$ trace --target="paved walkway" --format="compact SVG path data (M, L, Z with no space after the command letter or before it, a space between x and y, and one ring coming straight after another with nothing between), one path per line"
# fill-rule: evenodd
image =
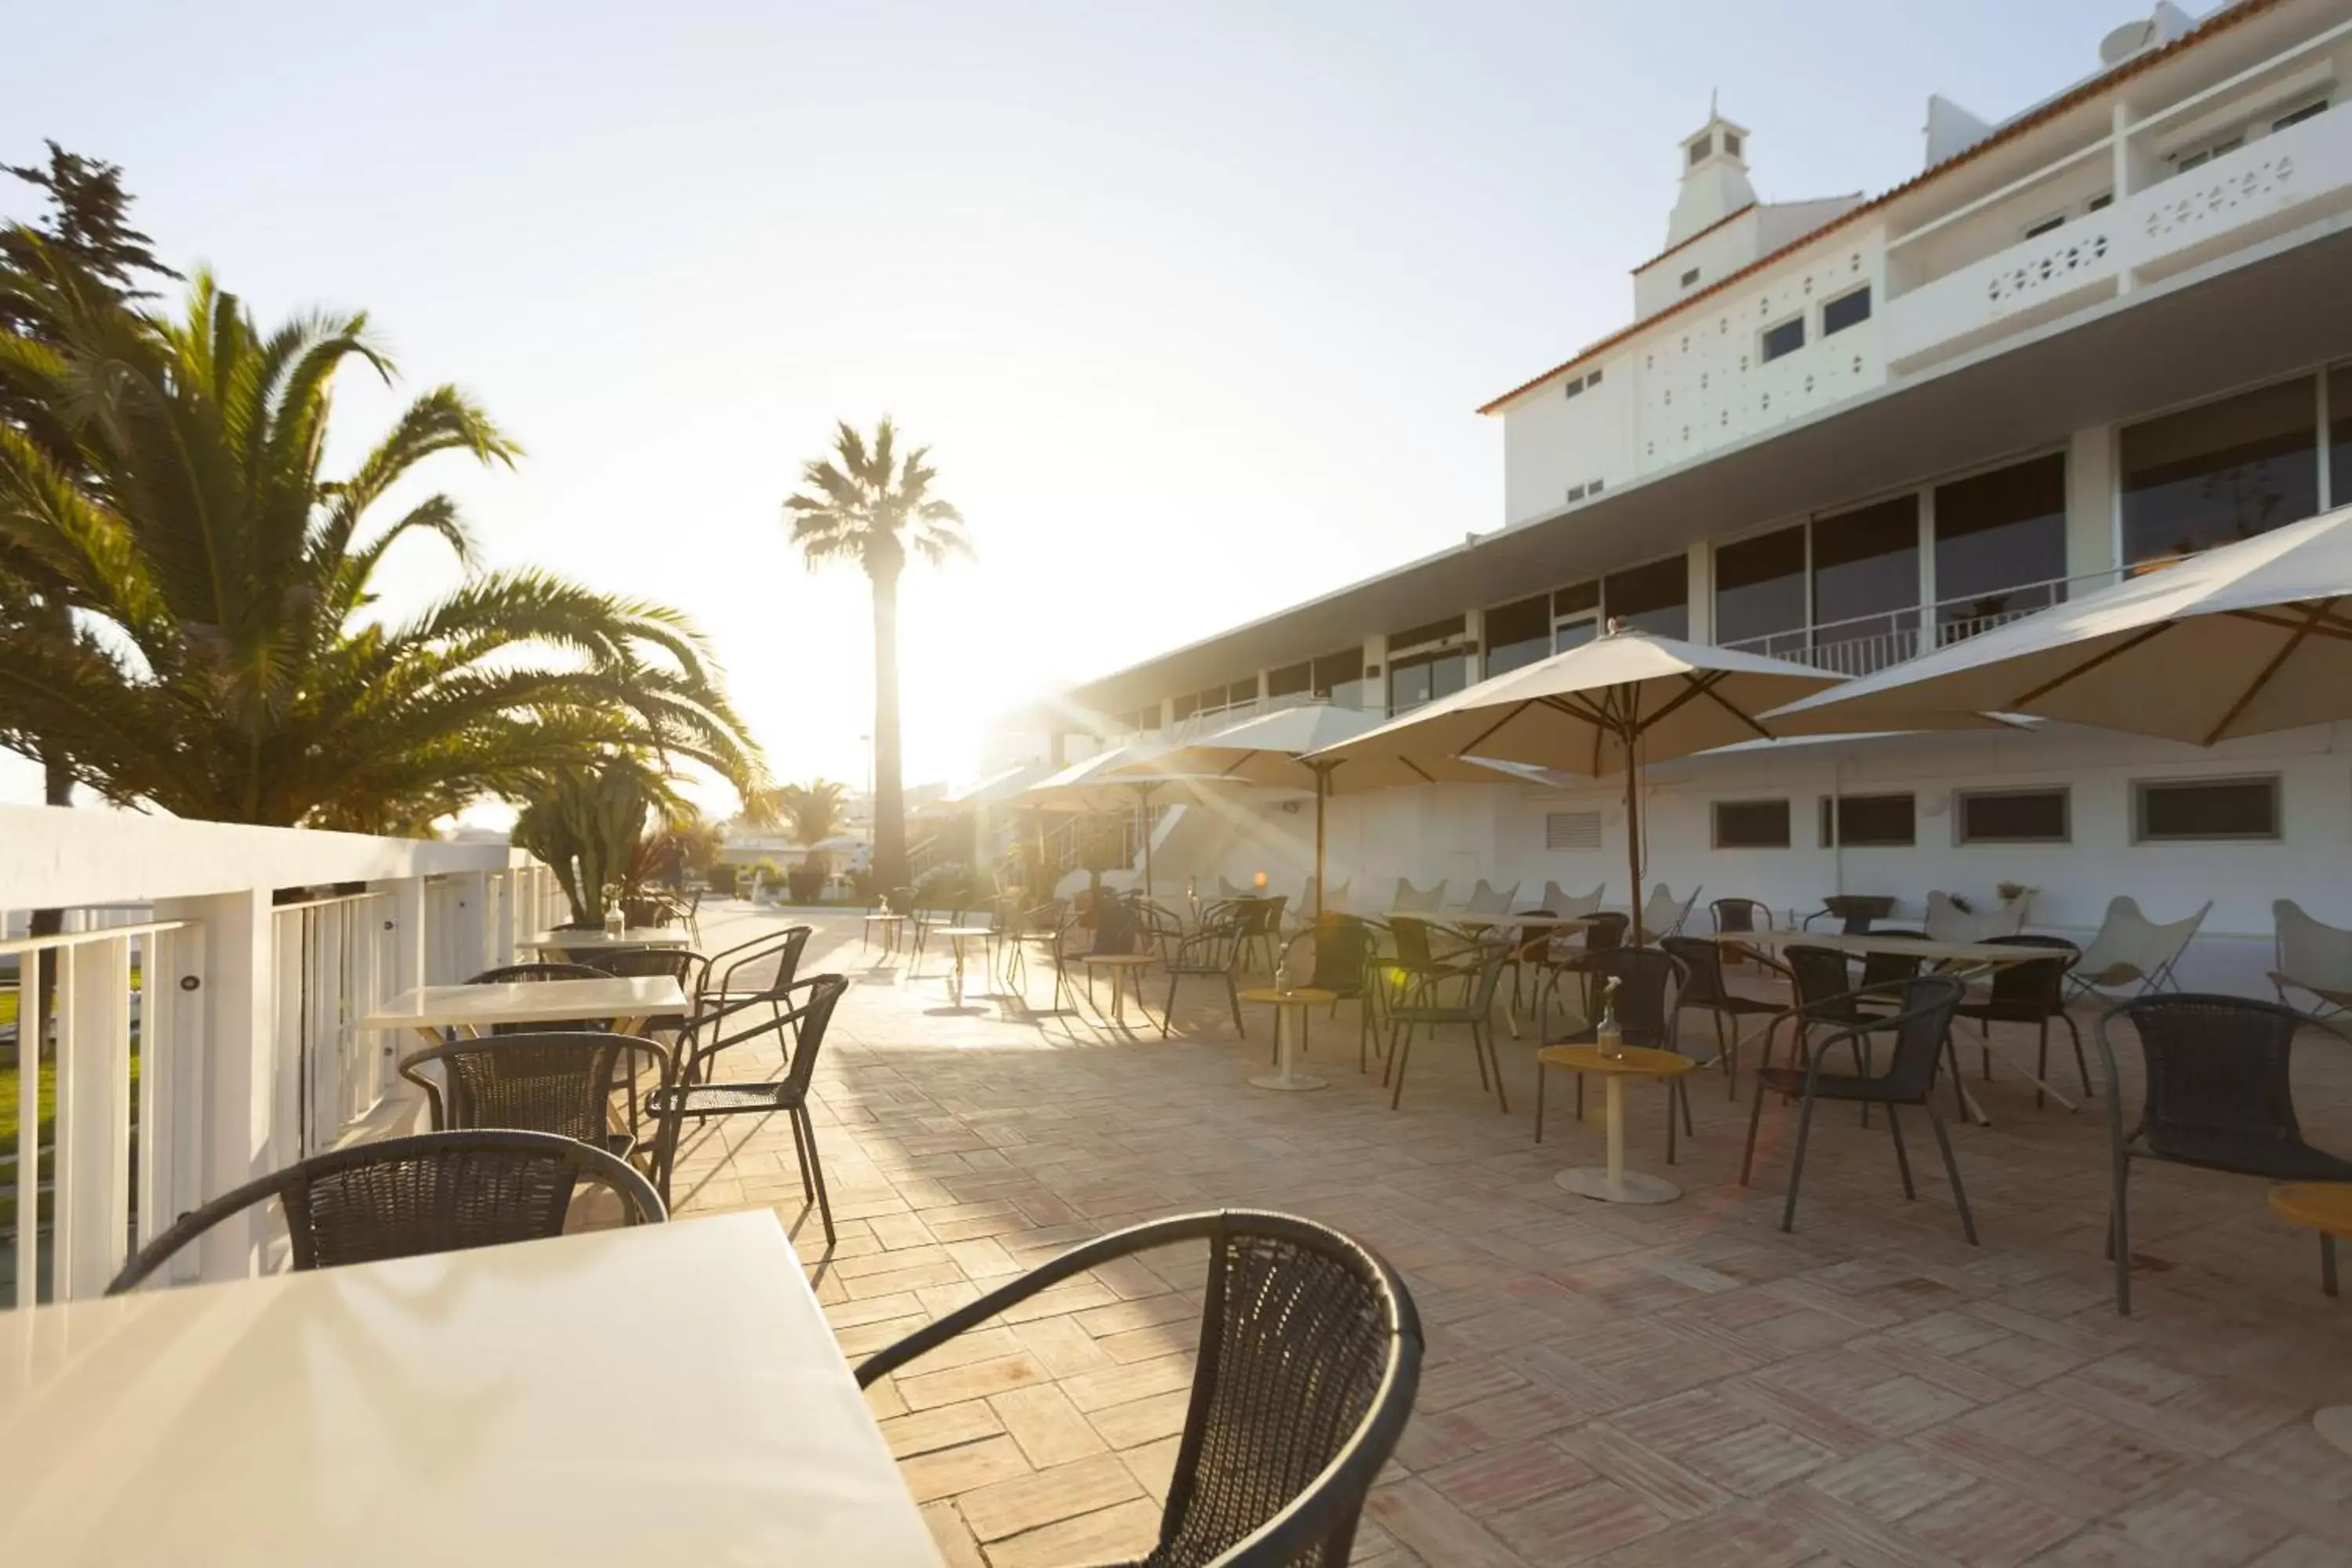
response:
M2352 1464L2309 1430L2314 1405L2352 1402L2352 1303L2322 1297L2312 1238L2266 1215L2259 1181L2147 1166L2135 1175L2136 1316L2115 1315L2101 1247L2106 1201L2104 1108L2041 1110L2013 1077L1971 1081L1996 1124L1954 1132L1984 1247L1965 1246L1924 1128L1912 1142L1921 1201L1904 1202L1885 1135L1832 1110L1817 1118L1795 1235L1778 1231L1787 1121L1769 1106L1755 1189L1736 1184L1750 1090L1727 1102L1720 1077L1692 1078L1698 1131L1672 1173L1687 1195L1660 1208L1608 1207L1556 1188L1553 1173L1601 1159L1598 1122L1579 1126L1555 1084L1545 1146L1532 1144L1530 1045L1500 1039L1511 1113L1480 1089L1465 1040L1417 1046L1402 1111L1356 1067L1353 1010L1318 1025L1312 1053L1328 1090L1276 1095L1245 1086L1268 1060L1268 1017L1256 1009L1242 1044L1212 986L1195 982L1167 1042L1130 1007L1125 1031L1087 1008L1050 1015L975 974L964 1012L950 1011L937 957L919 980L862 951L856 917L820 920L803 973L836 969L855 981L820 1064L817 1119L840 1240L827 1257L782 1123L722 1122L682 1154L677 1199L688 1212L772 1204L788 1224L853 1360L1077 1240L1140 1218L1216 1205L1281 1206L1347 1229L1385 1254L1409 1279L1429 1333L1419 1411L1369 1504L1356 1562L1396 1565L2150 1564L2352 1564ZM872 1390L872 1403L951 1564L1065 1565L1112 1559L1149 1545L1182 1419L1197 1320L1198 1258L1172 1254L1065 1285ZM2314 1142L2352 1150L2352 1053L2307 1050L2301 1110ZM1631 1161L1664 1173L1663 1095L1636 1092ZM704 919L707 948L786 921L735 904Z

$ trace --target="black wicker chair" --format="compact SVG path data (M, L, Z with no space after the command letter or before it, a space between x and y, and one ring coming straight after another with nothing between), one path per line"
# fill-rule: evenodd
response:
M1612 977L1618 981L1613 1010L1622 1042L1627 1046L1679 1052L1679 993L1689 984L1687 967L1677 956L1658 947L1612 947L1588 956L1583 973L1595 986ZM1675 1110L1679 1105L1684 1131L1693 1131L1685 1077L1665 1079L1668 1089L1667 1161L1673 1163L1676 1149ZM1598 1017L1578 1029L1543 1040L1543 1046L1597 1044ZM1538 1059L1535 1142L1542 1142L1549 1070ZM1584 1115L1584 1073L1576 1073L1576 1114Z
M1293 1215L1229 1209L1147 1222L1082 1245L889 1346L856 1367L863 1387L1054 1285L1118 1258L1163 1246L1206 1240L1210 1254L1194 1381L1155 1546L1133 1568L1270 1568L1296 1564L1341 1564L1349 1561L1363 1500L1411 1416L1424 1347L1417 1311L1403 1281L1380 1257L1339 1233Z
M1187 977L1220 980L1226 990L1237 1037L1247 1038L1240 1006L1236 979L1245 939L1244 923L1235 919L1187 933L1160 930L1154 932L1169 983L1168 996L1160 1025L1163 1039L1169 1035L1172 1020L1172 1011L1181 980Z
M605 1149L625 1159L643 1153L665 1204L669 1194L666 1139L650 1144L640 1134L636 1087L643 1061L652 1063L663 1088L672 1084L672 1057L653 1039L611 1033L550 1030L446 1043L406 1056L398 1064L402 1075L425 1090L433 1130L512 1129L556 1133ZM627 1130L612 1125L614 1093L626 1095Z
M1281 969L1287 972L1294 985L1333 993L1332 1014L1343 1002L1355 1001L1360 1008L1359 1050L1360 1072L1368 1071L1370 1043L1373 1036L1381 994L1378 941L1371 925L1360 918L1328 912L1286 944ZM1300 979L1293 955L1301 943L1311 945L1312 962L1305 980ZM1276 1058L1278 1061L1279 1042L1276 1041Z
M1863 953L1860 981L1853 986L1863 1008L1890 1013L1899 1010L1900 988L1920 974L1925 960L1917 954L1876 951ZM1925 931L1874 928L1867 935L1927 941Z
M1769 1091L1801 1100L1781 1228L1791 1231L1813 1106L1822 1099L1885 1107L1906 1200L1917 1198L1895 1108L1914 1104L1927 1112L1950 1179L1965 1239L1972 1246L1979 1242L1945 1122L1932 1103L1933 1084L1964 987L1958 980L1932 976L1909 981L1903 989L1901 1008L1891 1016L1849 1026L1819 1043L1803 1068L1760 1066L1742 1163L1741 1184L1748 1185L1763 1104ZM1894 1034L1894 1049L1884 1075L1826 1073L1822 1068L1831 1047L1843 1040L1855 1045L1859 1056L1863 1040L1873 1029Z
M715 1007L730 1009L744 1002L766 1002L773 1016L781 1016L798 978L797 968L813 931L810 926L797 925L766 934L709 956L703 966L703 982L695 1001L698 1014Z
M759 993L749 998L705 1008L688 1026L687 1058L674 1082L646 1096L644 1108L648 1118L666 1122L661 1169L673 1165L685 1121L745 1114L786 1114L793 1132L805 1194L817 1205L828 1246L835 1240L835 1231L814 1124L807 1110L810 1085L830 1018L848 983L844 975L826 974L795 982L782 994ZM782 1042L789 1030L784 1075L776 1080L719 1082L710 1080L709 1068L720 1051L772 1034ZM764 1000L779 1003L777 1015L743 1025L747 1015Z
M2097 1020L2095 1036L2108 1087L2112 1194L2108 1251L2114 1262L2116 1310L2130 1313L2130 1279L2127 1194L2130 1161L2147 1159L2289 1182L2352 1182L2352 1163L2304 1142L2294 1105L2290 1057L2295 1033L2314 1020L2277 1003L2219 994L2173 993L2141 995L2110 1006ZM2145 1095L2138 1122L2126 1135L2110 1026L2118 1017L2129 1021L2139 1042L2145 1071ZM2334 1237L2320 1235L2323 1288L2333 1295L2336 1287Z
M1874 921L1892 916L1895 901L1892 897L1871 895L1834 895L1824 899L1822 908L1803 917L1800 924L1809 930L1815 921L1826 918L1837 921L1843 934L1857 935L1870 932Z
M1555 943L1545 963L1550 972L1545 994L1538 1000L1538 1018L1548 1017L1551 993L1564 974L1579 976L1581 993L1580 1009L1588 1018L1592 1009L1592 962L1598 954L1622 948L1632 921L1629 913L1603 910L1585 917L1588 922L1582 929L1581 947L1563 949ZM1538 1026L1538 1037L1545 1031Z
M2066 1010L2065 978L2081 956L2081 948L2064 938L2020 934L1999 938L2000 945L2048 950L2051 958L2007 965L1992 972L1989 993L1980 999L1962 1001L1957 1016L1979 1022L1980 1033L1988 1042L1992 1023L2031 1025L2039 1030L2037 1077L2047 1079L2051 1021L2063 1024L2072 1041L2083 1090L2087 1098L2094 1093L2079 1028ZM1992 1076L1989 1042L1982 1049L1984 1076ZM2037 1088L2035 1104L2043 1105L2045 1095Z
M434 1132L359 1144L321 1153L242 1185L184 1215L130 1260L106 1289L109 1296L131 1291L185 1247L215 1226L273 1197L281 1203L289 1226L291 1268L301 1270L555 1237L563 1230L576 1185L583 1180L609 1187L621 1201L625 1224L660 1222L668 1215L654 1185L626 1163L599 1148L557 1134L510 1129Z
M1483 1089L1491 1084L1502 1112L1507 1113L1507 1091L1494 1047L1492 1015L1501 974L1511 950L1505 941L1488 942L1476 956L1475 965L1449 966L1445 976L1426 978L1413 1003L1393 1006L1386 1011L1391 1037L1389 1059L1383 1080L1392 1072L1391 1110L1398 1110L1414 1031L1451 1025L1468 1026ZM1446 1005L1428 1000L1444 977L1460 980L1465 989L1458 1004ZM1419 923L1401 919L1395 924L1397 928Z
M1267 974L1273 973L1276 962L1276 944L1281 941L1283 914L1287 904L1286 894L1249 900L1244 931L1244 964L1253 953L1263 958Z
M708 979L710 961L698 952L680 948L648 948L618 951L601 956L594 966L612 975L623 978L670 978L678 984L688 1001L686 1014L663 1015L647 1019L646 1028L673 1032L683 1029Z
M1778 1017L1788 1010L1785 1005L1767 999L1746 996L1731 990L1724 974L1727 955L1723 944L1702 938L1675 936L1663 939L1659 947L1683 963L1685 973L1675 997L1676 1011L1697 1008L1710 1012L1717 1045L1717 1059L1725 1070L1728 1098L1737 1100L1740 1020L1752 1016ZM1790 982L1794 995L1794 977L1790 971L1758 950L1747 949L1742 955Z

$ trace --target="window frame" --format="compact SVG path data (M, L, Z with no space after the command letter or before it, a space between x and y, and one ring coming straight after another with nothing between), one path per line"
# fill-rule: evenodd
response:
M1818 848L1847 848L1916 847L1917 844L1918 805L1916 792L1888 791L1862 794L1841 793L1835 795L1821 795L1817 824ZM1843 837L1843 807L1856 802L1874 802L1902 799L1910 804L1911 829L1907 839L1874 838L1857 841Z
M2130 842L2135 847L2209 844L2251 844L2284 842L2284 811L2283 775L2276 773L2136 778L2129 784ZM2202 786L2265 784L2271 802L2271 827L2269 832L2150 837L2147 830L2146 796L2150 790L2189 789Z
M1760 851L1792 848L1794 845L1792 805L1790 797L1748 797L1720 799L1710 802L1711 847L1716 850ZM1781 816L1781 835L1779 842L1727 843L1724 835L1724 808L1779 806Z
M1953 843L1958 847L1993 845L2069 845L2073 843L2072 785L2057 784L1955 789L1952 798ZM2055 795L2060 803L2061 830L2057 837L2028 837L1975 835L1969 831L1967 812L1969 802L1989 798L2015 798Z

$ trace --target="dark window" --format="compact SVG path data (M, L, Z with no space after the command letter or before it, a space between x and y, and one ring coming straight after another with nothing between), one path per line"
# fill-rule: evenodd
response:
M1822 336L1828 337L1868 320L1872 312L1871 289L1865 286L1827 301L1822 308Z
M1963 792L1958 795L1958 837L1961 844L2008 843L2065 843L2070 837L2070 792L2063 787L2042 790Z
M1461 690L1467 685L1467 654L1459 649L1448 652L1433 652L1391 658L1389 668L1390 710L1394 714Z
M1465 628L1465 617L1457 615L1442 620L1391 633L1387 639L1390 651L1407 650L1461 637Z
M1596 496L1601 493L1605 487L1605 481L1601 479L1596 479L1590 483L1589 493Z
M1365 676L1362 650L1357 647L1318 658L1312 661L1313 692L1334 705L1353 710L1363 707Z
M2274 121L2272 127L2273 131L2283 131L2315 117L2326 110L2329 106L2328 100L2323 98L2294 110Z
M2236 150L2243 144L2243 133L2238 133L2219 140L2192 153L2178 155L2175 160L2176 172L2188 172L2202 165L2213 159Z
M1680 287L1687 289L1696 284L1700 277L1700 268L1691 268L1685 271L1680 277Z
M1596 368L1586 376L1587 384L1596 386L1601 383L1603 373L1601 369Z
M1229 707L1255 702L1259 696L1258 678L1254 675L1245 679L1232 683L1227 689L1224 700Z
M1551 653L1549 595L1540 595L1486 610L1483 620L1486 652L1485 672L1489 678L1538 661Z
M1688 574L1686 558L1678 554L1607 576L1602 583L1603 611L1608 617L1621 620L1629 627L1668 637L1684 638L1688 636Z
M1935 492L1935 570L1939 643L1959 640L2021 613L2043 607L2065 596L2062 580L2066 573L2065 460L2063 453L1939 486Z
M1310 660L1270 671L1267 677L1268 696L1276 698L1308 692L1313 689L1313 666Z
M1594 580L1559 589L1552 595L1552 614L1555 619L1597 611L1600 605L1601 584Z
M1564 395L1568 398L1573 398L1580 395L1585 390L1586 383L1584 378L1580 377L1569 381L1565 385Z
M2329 440L2332 478L2331 499L2339 506L2352 501L2352 367L2338 368L2330 374L2328 384L2330 420Z
M1579 501L1585 498L1587 491L1587 487L1580 484L1570 488L1566 493L1566 500L1570 502Z
M1812 523L1813 617L1822 645L1846 645L1825 659L1826 667L1848 675L1864 674L1911 655L1918 624L1918 517L1916 498L1906 496L1832 517L1818 519Z
M2122 533L2126 563L2133 563L2192 552L2258 535L2313 515L2318 510L2314 381L2306 376L2128 426L2121 436Z
M1805 341L1805 328L1802 317L1797 317L1765 331L1762 335L1761 360L1768 363L1801 348Z
M1727 131L1724 134L1724 150L1727 156L1737 157L1740 155L1742 143L1740 136L1737 133Z
M1780 635L1779 640L1767 643L1758 651L1779 654L1802 648L1807 620L1805 529L1800 525L1717 548L1715 554L1716 634L1718 643L1742 644Z
M1688 156L1690 163L1696 164L1709 155L1712 150L1712 135L1703 135L1689 144Z
M1199 710L1199 700L1197 695L1189 694L1174 699L1171 707L1171 718L1179 722L1192 716Z
M2085 204L2085 213L2102 211L2113 204L2113 192L2104 192L2087 200Z
M2141 842L2160 842L2274 839L2281 836L2279 779L2270 777L2182 782L2143 781L2134 785L2135 840Z
M1822 848L1843 842L1846 847L1910 847L1916 842L1915 799L1909 794L1879 795L1849 795L1834 797L1836 829L1832 831L1832 797L1820 798L1820 836Z
M2025 231L2024 237L2031 238L2056 230L2063 225L2065 218L2063 214L2042 220L2029 226Z
M1790 804L1785 799L1748 801L1721 801L1714 803L1714 844L1717 848L1789 848L1790 842Z

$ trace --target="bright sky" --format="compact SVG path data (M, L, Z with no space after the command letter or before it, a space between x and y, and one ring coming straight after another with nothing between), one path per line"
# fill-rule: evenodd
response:
M519 473L481 474L448 458L427 473L461 498L493 563L537 563L685 608L715 640L737 700L781 778L864 780L871 710L866 586L853 570L810 577L786 546L779 504L838 416L865 425L887 412L935 451L940 490L968 515L979 563L909 583L904 639L908 782L966 773L987 715L1061 681L1118 667L1500 523L1500 427L1471 410L1630 317L1630 267L1660 248L1684 137L1718 88L1765 200L1880 190L1916 172L1929 91L1998 119L2086 74L2126 0L1979 0L1963 6L1823 0L1798 8L1736 4L982 4L281 5L120 0L100 27L72 5L18 8L0 162L37 162L41 136L124 165L142 224L174 264L209 263L269 320L308 306L365 307L414 390L447 379L475 394L530 452ZM396 563L395 598L450 582L446 558L425 544ZM337 418L372 438L394 401L352 383ZM0 768L9 798L38 798L30 768Z

